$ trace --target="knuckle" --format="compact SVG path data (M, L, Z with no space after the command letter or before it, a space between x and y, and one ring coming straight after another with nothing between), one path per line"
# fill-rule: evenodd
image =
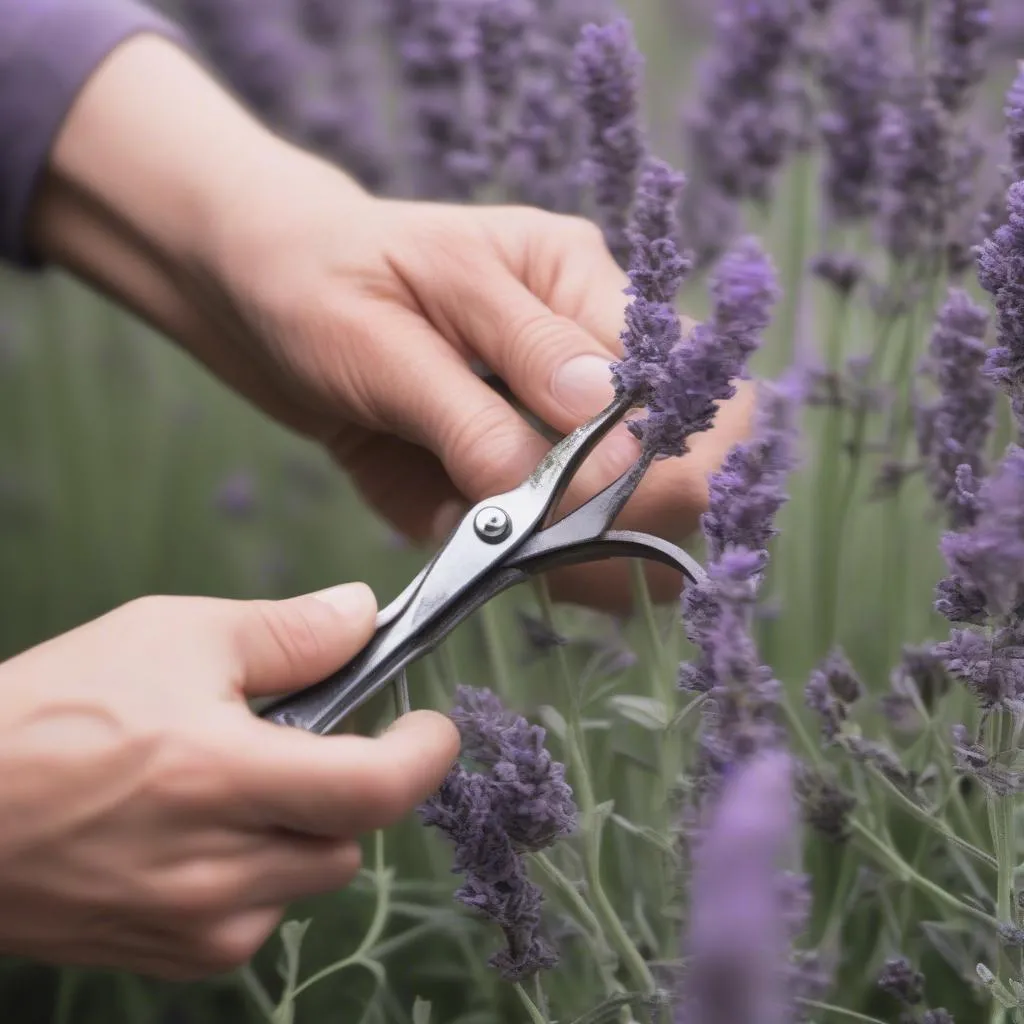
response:
M583 217L571 215L562 215L562 227L566 234L579 244L590 246L599 246L603 248L605 244L604 235L601 229L595 222Z
M491 493L498 493L521 480L520 466L523 461L523 439L501 407L489 407L469 417L462 418L451 428L443 446L444 460L453 477L466 482L472 497L479 498Z
M187 916L207 914L225 908L231 901L233 881L207 862L191 866L180 872L178 877L169 887L169 894L173 904L181 915Z
M263 628L273 644L279 649L287 665L297 671L321 658L324 648L320 633L315 627L309 610L298 604L276 604L264 601L255 601L254 606Z
M521 320L511 326L507 343L510 359L514 361L517 374L530 385L545 384L555 367L580 348L580 328L568 318L548 312L542 312Z

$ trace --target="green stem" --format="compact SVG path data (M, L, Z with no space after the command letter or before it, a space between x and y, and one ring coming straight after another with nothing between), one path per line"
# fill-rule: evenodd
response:
M512 694L512 675L502 639L500 625L497 619L497 608L490 602L480 610L481 620L485 644L498 692L506 696Z
M530 1021L534 1024L550 1024L550 1023L520 983L514 983L514 988L528 1014Z
M946 841L956 846L975 859L993 869L997 868L997 860L986 852L962 838L940 817L917 804L903 793L899 788L891 783L878 769L871 767L870 771L875 780L884 788L889 796L908 813L943 837Z
M619 956L638 989L645 994L652 994L656 989L655 981L646 963L628 934L603 887L600 870L601 829L586 756L585 742L580 713L580 704L563 647L558 647L556 651L566 689L568 717L566 742L569 763L583 820L584 845L583 856L585 875L595 915L601 923L606 939ZM545 622L551 630L555 629L552 601L545 580L537 579L537 590Z
M80 980L80 975L78 970L74 968L65 968L60 973L56 1005L54 1015L54 1024L71 1024L73 1019L72 1012Z
M841 1007L811 999L798 998L796 1001L802 1006L863 1024L884 1024L886 1023L874 1017Z
M816 480L819 497L816 534L817 546L817 578L815 610L818 619L815 632L824 648L819 654L825 654L835 644L840 593L840 564L843 548L842 539L838 532L838 511L834 503L838 494L842 452L843 409L837 393L835 404L829 404L825 410L825 422L819 450ZM845 297L836 297L826 349L826 368L838 382L842 372L843 341L848 317L849 304Z
M856 818L852 818L850 823L852 828L878 859L886 863L902 881L911 883L940 902L962 914L982 922L993 929L999 924L992 916L960 900L918 872L891 846L876 836L874 832Z
M1015 865L1015 820L1012 794L1000 794L990 791L986 794L990 828L997 865L996 917L1001 922L1011 923L1012 919L1013 888ZM1013 742L1013 720L1011 715L1005 712L993 712L990 718L990 750L993 756L998 756L1006 752ZM1010 966L1005 953L1001 950L999 955L998 972L1000 980L1005 984L1009 979ZM997 1001L993 1001L989 1024L1002 1024L1005 1018L1005 1008Z
M245 964L239 969L238 974L243 987L266 1021L273 1023L276 1016L275 1008L271 999L263 986L251 964Z
M304 991L328 977L351 966L365 961L369 952L375 947L385 931L390 912L391 886L393 874L386 866L384 855L384 833L379 829L374 836L374 872L377 888L377 899L372 920L357 950L352 954L312 975L293 989L292 998L296 998Z

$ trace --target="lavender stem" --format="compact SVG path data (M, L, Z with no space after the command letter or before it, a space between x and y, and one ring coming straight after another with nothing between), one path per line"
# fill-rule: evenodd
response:
M646 963L628 934L603 887L600 871L601 826L598 818L596 801L588 768L578 694L573 682L564 648L560 646L556 649L567 697L567 768L572 774L583 822L583 857L587 884L595 913L611 946L616 951L637 987L645 995L656 991L655 981ZM539 578L535 583L544 621L550 630L556 631L551 596L545 579Z
M1000 794L990 790L986 794L989 822L997 864L996 918L1001 922L1012 922L1013 887L1015 868L1015 849L1016 845L1014 808L1015 794ZM1014 725L1012 715L1003 711L994 711L989 720L991 754L996 756L1008 748L1012 749ZM998 976L1005 982L1012 977L1012 967L1005 951L1001 948L998 957ZM1005 1018L1005 1008L997 1001L993 1001L990 1024L1002 1024Z
M532 1024L551 1024L548 1020L537 1006L523 987L522 984L517 982L514 986L516 992L525 1009Z

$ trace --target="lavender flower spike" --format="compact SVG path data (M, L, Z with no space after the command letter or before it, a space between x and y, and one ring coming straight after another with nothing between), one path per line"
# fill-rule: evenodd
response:
M709 482L709 506L701 521L710 559L718 561L730 546L741 546L753 550L763 550L778 532L774 525L775 516L787 500L785 478L796 465L796 426L797 389L792 379L783 379L777 382L759 382L756 421L752 440L731 450L717 473L713 474Z
M1024 180L1012 184L1007 195L1008 222L996 230L979 248L977 257L979 283L994 298L996 310L996 346L988 354L985 370L990 379L1009 396L1019 422L1024 423L1024 319L1020 314L1024 298Z
M642 58L637 48L630 21L621 18L605 25L586 25L574 52L571 74L578 101L587 116L589 132L585 175L594 187L594 199L609 249L623 267L631 254L626 228L645 146L639 122L639 94Z
M682 335L681 324L673 303L692 265L689 257L679 252L677 210L684 179L662 161L648 158L640 181L628 234L632 247L629 270L630 286L626 291L634 300L625 310L626 328L622 336L624 359L611 367L619 393L629 393L644 403L649 399L670 352Z
M508 711L491 691L458 687L458 702L451 715L462 735L464 756L487 770L474 773L457 763L440 790L419 809L424 822L441 830L455 845L454 870L466 878L455 898L495 921L505 934L507 947L490 960L506 980L517 981L557 964L557 953L539 934L542 891L529 880L522 854L547 848L574 829L577 812L571 790L564 780L564 766L555 761L544 747L545 731Z
M956 480L960 466L967 466L974 477L982 476L985 450L993 427L995 388L981 373L987 354L984 338L989 318L986 310L972 301L966 292L952 288L937 318L924 371L934 379L940 394L934 403L919 408L917 412L918 446L925 463L928 478L934 498L947 509L951 528L957 529L971 524L974 512L973 502L964 502Z
M934 5L933 32L936 67L933 78L938 97L948 111L959 114L969 104L974 87L983 79L987 69L988 45L993 23L991 0L939 0Z
M779 291L773 266L756 239L748 237L738 241L719 263L711 283L713 310L711 322L696 326L687 339L680 339L671 350L651 400L649 417L635 426L647 450L659 456L680 455L687 451L686 437L711 428L718 402L735 397L734 379L746 376L746 362L761 342Z
M831 217L837 221L855 220L873 213L878 202L878 174L876 140L883 102L889 83L892 41L892 24L884 19L875 0L855 0L838 6L827 47L822 52L821 83L827 106L820 118L820 127L825 148L824 191Z
M695 853L687 948L687 972L675 1020L689 1024L785 1024L788 1018L789 931L780 863L792 850L797 834L796 807L792 787L792 767L788 755L769 752L746 765L728 780Z
M1022 61L1016 78L1007 94L1004 112L1007 122L1007 134L1010 147L1010 172L1013 180L1024 180L1024 61Z

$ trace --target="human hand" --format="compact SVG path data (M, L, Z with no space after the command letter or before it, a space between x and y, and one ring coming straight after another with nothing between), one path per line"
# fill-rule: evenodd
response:
M413 540L437 540L467 504L521 483L550 446L511 405L476 376L470 362L480 360L501 377L522 404L553 429L566 433L609 402L612 392L608 363L618 357L627 281L605 248L599 230L586 221L522 208L462 207L372 199L339 171L261 131L182 54L159 40L139 39L107 64L81 96L56 147L53 172L39 209L35 234L43 250L112 291L188 348L219 376L280 421L327 446L375 509ZM618 523L677 539L693 530L707 499L706 477L748 428L751 392L746 389L720 409L716 429L693 439L690 455L654 465ZM619 608L630 596L624 566L606 563L566 569L555 581L559 597ZM621 427L597 449L565 498L568 508L613 480L639 454L635 440ZM660 598L677 596L679 576L660 566L650 576Z
M0 665L0 907L0 951L56 963L125 969L178 980L216 973L246 962L276 927L288 902L347 885L360 867L359 835L400 819L439 785L458 752L458 733L447 718L429 711L404 716L381 738L323 737L271 725L251 714L245 699L301 688L321 678L352 657L373 632L375 603L369 589L359 583L279 603L160 597L141 599Z

